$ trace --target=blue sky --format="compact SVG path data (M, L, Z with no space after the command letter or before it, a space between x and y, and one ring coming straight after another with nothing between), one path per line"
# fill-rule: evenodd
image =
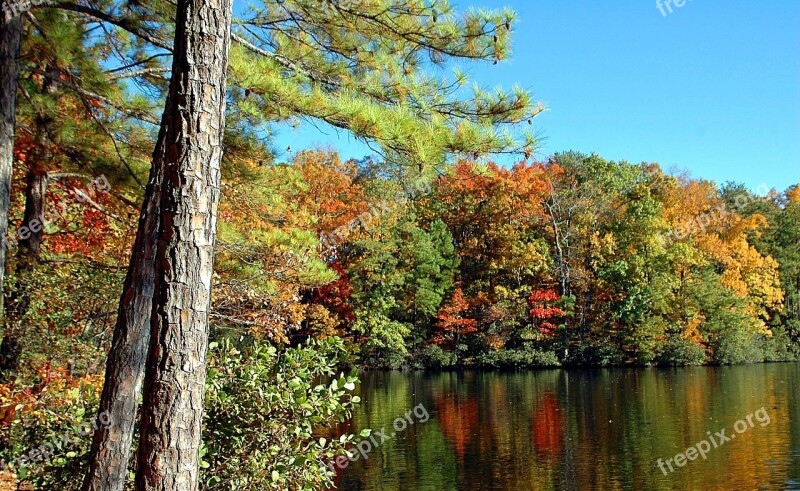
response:
M565 150L595 152L611 160L659 162L665 169L677 168L689 171L694 178L742 182L754 189L763 184L780 189L800 181L800 0L743 1L721 0L690 0L663 16L653 0L587 1L559 0L461 0L453 2L459 9L471 6L512 7L520 14L514 33L514 51L509 61L495 65L481 63L464 67L476 82L487 87L521 85L549 108L536 119L536 130L544 137L538 157ZM276 149L291 145L293 150L320 145L331 145L340 150L345 158L365 156L370 151L344 133L304 126L299 129L278 127Z

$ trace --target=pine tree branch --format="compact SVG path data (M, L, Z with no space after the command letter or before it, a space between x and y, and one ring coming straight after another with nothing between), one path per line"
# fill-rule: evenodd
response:
M111 14L92 7L70 2L46 0L40 3L36 3L33 7L43 8L44 7L56 8L74 12L114 25L154 45L167 51L172 52L172 47L167 41L157 38L154 34L150 33L138 26L129 19Z
M239 319L234 317L211 311L213 312L209 312L209 316L215 318L221 319L235 324L250 326L257 326L260 324L256 322Z
M133 118L155 125L160 125L160 121L151 115L125 107L101 95L83 88L75 84L62 80L58 80L59 84L87 97L97 100ZM32 73L46 77L51 77L49 74L37 68L31 67L24 68Z
M147 75L156 74L167 73L171 71L171 67L152 67L130 72L126 72L115 75L110 76L108 80L112 82L118 80L128 78L141 77ZM169 78L161 76L160 78L169 80L167 79Z
M140 65L145 64L159 57L168 56L172 53L158 53L144 59L136 61L126 65L109 70L107 73L114 73L122 71L127 70Z
M146 187L133 170L127 159L123 156L116 139L113 134L100 119L95 115L90 106L85 99L81 98L86 109L94 120L103 131L107 135L111 141L119 158L130 174L140 187L142 190Z
M342 87L342 85L337 81L329 79L313 74L307 69L287 58L260 48L251 43L241 36L234 33L231 36L232 40L240 44L244 47L256 54L273 60L280 65L298 74L304 75L313 81L319 81L331 86Z
M117 270L122 271L127 270L127 266L106 264L83 258L77 260L73 259L62 258L54 257L55 258L44 259L39 262L46 264L72 264L83 265L88 264L95 268L102 269Z
M57 180L67 178L77 178L89 180L93 178L92 176L80 173L66 172L48 172L47 175L48 180Z

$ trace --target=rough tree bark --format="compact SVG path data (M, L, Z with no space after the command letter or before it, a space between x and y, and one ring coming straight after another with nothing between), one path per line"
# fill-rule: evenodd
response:
M23 19L19 12L13 7L11 0L2 0L0 15L0 318L3 314L2 295L5 272L5 260L7 248L8 220L8 214L12 173L14 139L16 119L15 115L17 83L20 68L19 55L23 29Z
M233 0L178 0L172 77L164 119L166 130L164 160L164 185L162 190L151 335L145 374L140 442L137 457L136 489L140 491L196 491L199 478L199 452L208 341L208 324L218 203L220 196L220 171L225 108L225 79L227 68Z
M106 426L100 425L94 435L90 458L89 469L83 484L83 491L123 491L126 477L143 378L150 336L150 321L154 288L155 260L158 238L159 212L163 174L163 152L166 132L163 123L153 156L149 180L146 190L130 261L122 292L111 348L107 360L104 385L99 411L109 414L110 423Z

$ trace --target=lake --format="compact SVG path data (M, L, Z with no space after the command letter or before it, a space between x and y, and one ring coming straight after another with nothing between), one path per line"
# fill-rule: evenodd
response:
M337 430L355 432L372 427L373 437L360 445L364 453L340 472L335 482L340 490L629 490L800 489L800 364L767 364L731 367L701 367L670 369L543 370L517 373L468 371L447 373L366 372L357 391L364 401L350 423Z

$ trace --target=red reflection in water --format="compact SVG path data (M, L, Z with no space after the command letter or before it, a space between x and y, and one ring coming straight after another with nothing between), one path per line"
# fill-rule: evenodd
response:
M444 434L447 440L452 443L459 461L463 463L464 456L471 437L473 428L477 428L478 422L478 405L474 398L470 397L463 399L459 396L452 398L443 397L436 400L437 419Z
M563 451L564 446L563 435L563 419L558 410L558 406L556 398L553 393L547 392L543 397L532 419L532 432L534 449L538 453L545 456L549 456L560 455Z

